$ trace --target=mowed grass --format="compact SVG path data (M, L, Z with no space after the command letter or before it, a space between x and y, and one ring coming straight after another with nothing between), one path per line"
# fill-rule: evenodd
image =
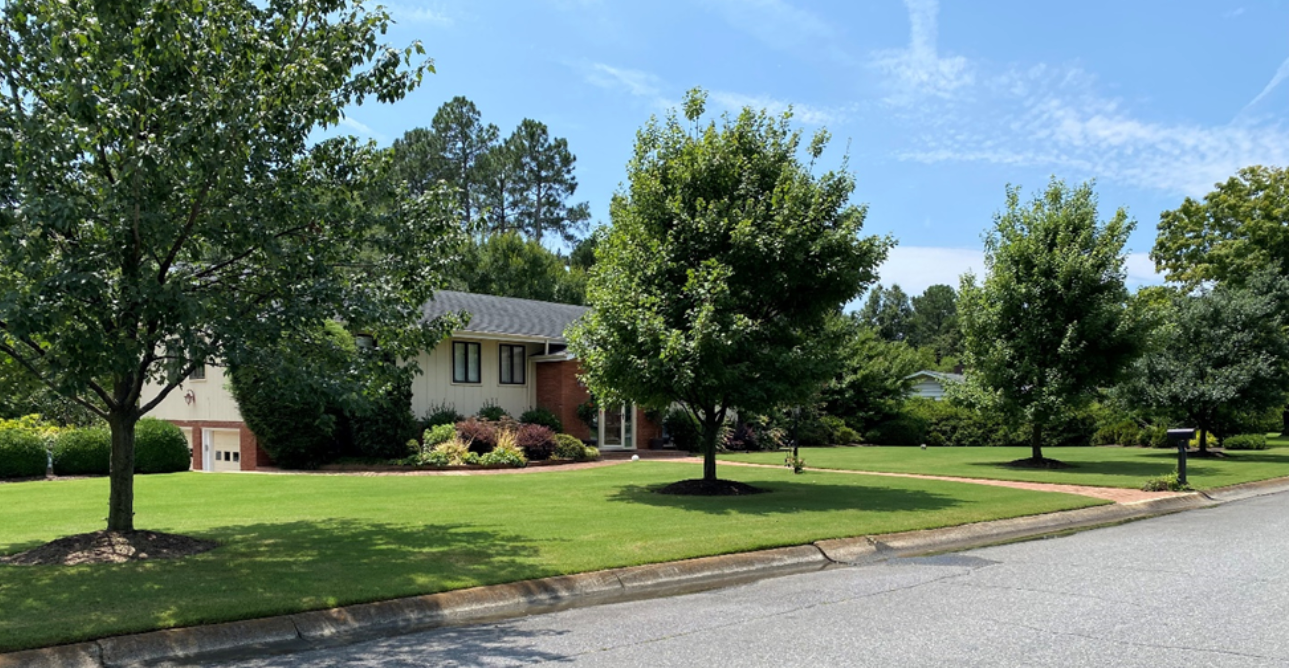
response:
M211 552L179 560L110 565L21 567L0 565L0 652L124 633L272 615L525 579L805 543L820 539L921 529L1098 505L1093 498L967 484L817 472L795 477L787 470L723 467L720 475L771 489L769 494L725 499L655 495L650 488L700 474L699 466L677 463L637 462L602 468L518 475L383 477L182 473L136 477L137 527L214 539L221 546ZM0 553L15 553L61 536L101 529L109 489L105 479L81 480L0 484Z
M1148 479L1171 474L1177 466L1177 451L1172 449L1101 447L1044 448L1044 456L1070 464L1071 468L1056 470L1040 470L1008 467L1007 462L1031 456L1030 448L930 448L877 446L870 447L802 448L799 453L809 468L901 473L1140 489ZM1290 453L1285 438L1271 439L1272 448L1261 451L1231 451L1223 459L1189 457L1187 465L1188 481L1196 489L1210 489L1247 482L1283 477L1290 475ZM731 461L782 464L786 455L782 451L721 455Z

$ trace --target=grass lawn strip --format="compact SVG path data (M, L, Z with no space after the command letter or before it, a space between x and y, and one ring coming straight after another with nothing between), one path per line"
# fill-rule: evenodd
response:
M0 652L156 629L250 618L571 573L800 544L822 539L916 530L1100 505L1088 497L927 480L820 473L795 476L785 470L725 466L721 476L771 489L774 493L740 497L689 497L656 495L648 489L695 475L693 464L638 462L609 467L526 476L418 477L272 476L186 473L136 478L136 522L139 527L216 540L220 548L182 560L84 566L0 566ZM107 479L0 484L0 553L12 554L61 536L101 529L107 496Z
M1072 468L1053 470L1015 468L1006 466L1006 462L1030 456L1030 448L960 448L950 447L930 448L878 446L871 447L803 448L799 452L809 468L916 474L1015 481L1139 489L1148 479L1172 474L1177 464L1177 450L1110 447L1044 448L1044 456L1071 464ZM1290 450L1286 446L1286 439L1269 439L1275 445L1266 451L1229 451L1224 458L1188 458L1188 480L1192 487L1203 490L1287 476L1290 472ZM783 465L785 452L760 452L722 454L721 458L733 461Z

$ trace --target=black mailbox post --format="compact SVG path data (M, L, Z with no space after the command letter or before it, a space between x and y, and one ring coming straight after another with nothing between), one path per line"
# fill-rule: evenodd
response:
M1186 471L1187 451L1190 440L1195 436L1195 429L1180 428L1167 430L1167 440L1178 448L1178 483L1182 485L1187 485Z

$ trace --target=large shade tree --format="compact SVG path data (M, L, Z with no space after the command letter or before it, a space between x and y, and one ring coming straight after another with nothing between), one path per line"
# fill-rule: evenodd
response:
M679 404L702 425L703 481L717 487L715 456L718 431L733 407L757 411L812 396L835 371L832 337L828 336L828 319L870 284L891 243L888 239L859 236L866 209L849 204L854 180L844 171L815 175L801 159L801 132L790 130L788 114L778 118L748 109L718 122L700 123L706 95L696 90L687 94L683 121L673 112L662 122L652 118L639 132L628 170L628 186L612 199L610 231L598 243L587 291L592 312L570 330L570 348L582 362L585 382L605 405L627 402L656 407ZM819 132L808 146L812 164L826 146L827 134Z
M415 87L429 67L418 44L396 51L379 43L390 16L348 0L134 0L118 2L10 1L0 20L0 219L0 350L41 383L104 419L112 428L108 530L133 530L134 424L202 364L235 364L246 352L316 330L333 318L375 337L394 356L430 344L442 329L420 321L420 309L454 240L450 199L432 193L412 200L390 190L385 153L347 139L311 143L311 132L338 123L346 106L372 98L391 103Z
M985 241L986 276L980 285L971 273L962 277L958 310L964 340L968 384L983 391L970 394L993 399L1009 420L1029 427L1033 466L1056 465L1042 456L1041 438L1046 425L1069 407L1087 401L1096 388L1112 385L1139 353L1144 332L1143 322L1127 304L1123 248L1133 224L1121 208L1107 221L1098 222L1097 199L1089 183L1072 189L1056 179L1030 202L1022 202L1018 188L1008 187L1005 210L997 214Z

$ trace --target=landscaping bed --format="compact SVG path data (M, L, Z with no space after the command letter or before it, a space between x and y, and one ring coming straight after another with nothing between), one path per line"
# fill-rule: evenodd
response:
M768 490L756 495L705 497L662 495L655 490L695 475L694 464L643 462L533 475L443 476L217 475L189 473L142 476L136 480L137 527L215 542L215 549L180 559L74 566L0 566L0 652L70 642L110 635L266 616L563 574L808 543L821 539L916 530L1098 505L1088 497L925 480L819 473L796 476L786 470L719 466L721 477ZM107 500L106 478L0 485L0 554L13 555L61 537L100 530Z

